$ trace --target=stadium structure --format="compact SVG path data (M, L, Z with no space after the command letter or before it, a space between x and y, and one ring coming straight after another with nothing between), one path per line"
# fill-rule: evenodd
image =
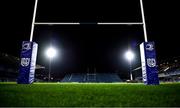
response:
M176 56L178 57L174 57L163 60L160 61L158 65L157 63L158 72L158 76L160 81L163 82L180 82L180 56ZM137 67L139 68L133 69L133 75L136 81L141 82L142 80L142 76L141 67Z
M60 81L63 82L111 82L109 83L114 82L122 82L122 81L118 75L114 73L97 73L91 74L93 73L89 74L91 73L71 73L73 74L68 74Z
M59 78L52 78L51 81L68 82L118 82L127 81L123 78L121 79L122 76L118 73L111 73L113 72L105 73L96 73L96 71L93 72L95 73L88 73L90 72L84 73L70 73L63 75ZM0 56L0 81L10 81L10 79L15 81L17 79L20 60L19 58L3 53L1 53ZM179 61L179 57L174 58L176 59L171 60L175 62L169 62L171 61L169 60L163 62L158 65L157 65L159 69L159 76L160 80L165 81L179 81L180 77L179 78L180 73L180 69L179 66L180 62ZM44 26L51 25L79 25L82 23L78 22L73 22L75 23L69 22L66 23L62 22L36 22L36 16L37 6L38 0L35 0L34 10L33 15L32 23L31 27L30 42L33 42L33 37L34 29L35 25L46 25ZM142 0L140 0L141 13L142 17L142 21L140 22L116 22L112 23L102 22L98 22L95 24L100 25L142 25L144 34L144 41L148 43L146 28L145 18L144 13L143 4ZM36 68L35 79L37 81L48 81L48 76L46 72L47 71L43 66L37 65L36 64ZM141 82L142 80L142 72L141 67L135 68L137 69L132 70L132 72L134 79Z
M116 72L102 73L97 73L96 70L90 73L89 71L82 73L66 73L61 75L57 77L55 77L50 81L59 82L81 82L79 83L88 82L124 82L129 79L124 79L121 74L121 73ZM160 81L165 82L180 82L180 56L176 57L175 57L164 60L160 62L157 66L159 71L158 70L158 74ZM5 53L0 53L0 82L16 81L17 80L19 65L20 61L19 58ZM47 70L44 66L38 65L36 65L35 80L37 82L39 82L48 81L48 68ZM137 67L139 68L133 69L132 73L135 81L140 82L142 82L142 76L141 67Z
M159 78L161 81L168 82L166 81L175 82L180 82L180 56L177 56L179 57L175 57L170 59L163 60L162 63L159 64Z
M17 81L17 79L19 72L20 60L19 58L6 53L0 53L0 82L6 82L13 81ZM35 77L36 75L36 80L39 81L41 80L42 82L42 79L46 76L43 73L45 69L45 67L37 64L36 67L36 72Z

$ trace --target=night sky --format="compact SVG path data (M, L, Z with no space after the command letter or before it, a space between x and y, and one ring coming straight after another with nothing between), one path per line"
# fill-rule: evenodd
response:
M142 26L133 25L129 26L111 25L95 25L96 22L140 22L142 21L141 17L139 0L118 0L96 1L88 0L84 1L58 0L39 0L37 12L36 22L78 22L85 23L82 25L72 25L50 26L36 26L35 29L33 41L37 42L39 46L37 62L38 64L46 66L48 69L48 60L44 54L45 49L51 44L57 48L59 52L59 56L53 60L53 73L76 72L86 72L88 66L92 69L96 67L97 72L105 72L128 71L128 62L123 57L124 52L130 47L136 54L136 58L133 62L133 68L140 66L139 44L144 41L143 30ZM147 27L148 40L156 42L157 58L159 62L164 59L180 55L179 46L179 17L178 19L179 8L175 2L170 0L143 0L144 4L144 9ZM1 7L1 33L0 52L4 52L19 57L20 54L21 44L23 40L29 40L33 12L34 0L6 0L0 1Z

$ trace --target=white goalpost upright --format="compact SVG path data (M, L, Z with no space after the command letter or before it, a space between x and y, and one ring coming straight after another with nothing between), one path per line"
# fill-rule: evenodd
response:
M141 11L142 19L143 26L144 34L144 38L145 42L148 42L147 36L146 25L144 13L143 2L144 1L140 0Z
M35 21L37 9L38 0L35 0L34 10L32 22L31 28L30 41L30 43L33 39L33 35L34 31Z

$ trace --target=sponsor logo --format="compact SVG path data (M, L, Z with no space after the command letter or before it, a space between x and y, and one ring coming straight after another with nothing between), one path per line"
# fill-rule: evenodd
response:
M153 58L149 58L148 57L147 62L148 67L155 67L156 65L156 60Z
M21 66L25 67L29 65L30 61L30 58L21 58Z
M31 43L26 43L22 45L22 49L25 50L30 50L31 48Z
M146 44L146 50L151 51L155 50L154 49L154 45L150 43Z

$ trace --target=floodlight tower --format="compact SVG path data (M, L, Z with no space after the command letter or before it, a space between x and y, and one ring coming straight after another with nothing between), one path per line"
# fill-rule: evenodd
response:
M130 70L130 80L133 80L132 71L132 61L134 58L134 53L130 50L128 50L125 54L125 58L127 59L129 63L130 68L129 72Z
M46 50L45 55L46 53L46 55L49 59L49 68L48 79L50 82L51 78L51 63L53 58L56 57L57 53L57 50L51 46Z

